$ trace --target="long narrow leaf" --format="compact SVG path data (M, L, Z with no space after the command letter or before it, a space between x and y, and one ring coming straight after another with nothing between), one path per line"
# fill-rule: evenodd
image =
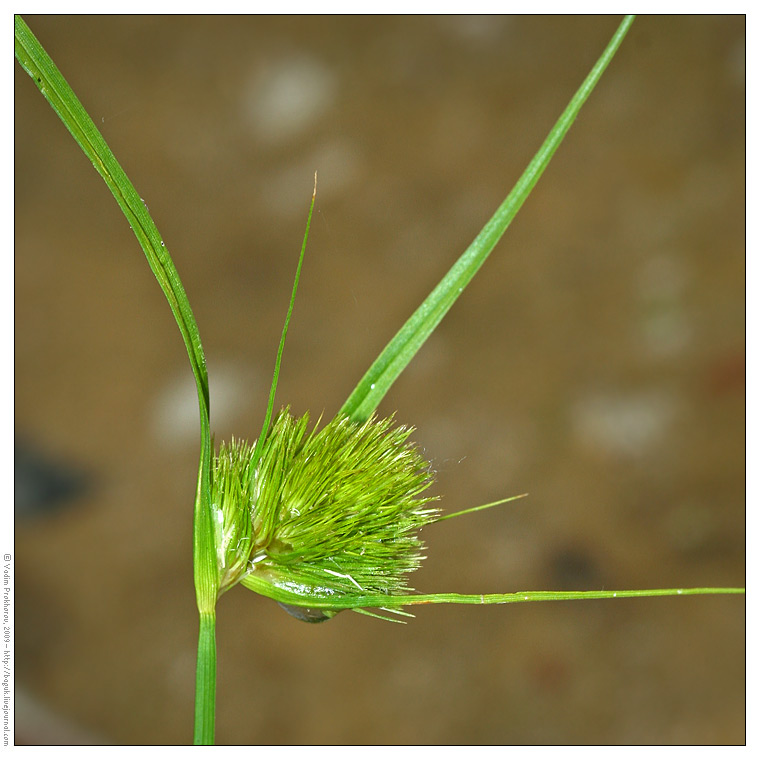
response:
M202 633L199 650L204 659L198 663L198 693L204 703L195 713L207 717L200 727L196 726L196 739L203 743L213 743L213 706L216 672L213 627L213 613L217 597L217 577L210 508L210 473L211 453L208 380L205 358L196 321L181 281L164 242L144 203L83 106L52 60L20 16L15 16L15 55L20 64L33 80L108 186L136 236L171 308L186 347L196 384L199 404L201 439L198 478L194 514L194 576L197 602L202 618Z
M483 605L546 601L557 601L674 596L744 594L745 588L692 588L568 591L523 591L500 594L464 594L448 593L426 594L403 594L395 595L354 593L336 594L320 593L319 589L312 589L307 592L299 593L284 587L278 587L253 575L248 575L241 582L243 586L284 604L331 611L369 607L383 609L391 609L424 604L460 604Z
M493 250L535 185L629 30L635 16L626 16L599 59L508 196L479 234L441 281L388 344L360 381L341 409L341 413L360 423L366 421L376 408L391 386L437 326Z
M185 343L198 390L201 428L201 456L197 497L199 506L208 501L210 461L209 401L207 369L196 321L181 281L163 240L144 203L81 103L54 63L20 16L15 16L15 53L18 61L31 77L106 183L121 208L138 240L171 308ZM217 598L213 588L215 573L209 573L200 578L204 597ZM200 520L199 528L203 528L205 520ZM207 527L210 542L210 523ZM200 515L196 509L196 521Z

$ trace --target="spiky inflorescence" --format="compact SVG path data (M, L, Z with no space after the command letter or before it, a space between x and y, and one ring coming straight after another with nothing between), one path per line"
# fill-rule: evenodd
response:
M397 594L410 591L405 576L419 567L423 548L419 529L438 518L438 510L427 505L435 498L421 495L434 479L429 465L408 440L412 428L395 426L392 419L371 419L360 426L341 416L308 433L309 414L297 419L285 409L279 414L266 439L258 462L253 467L252 446L238 441L221 447L212 472L212 508L217 520L217 553L220 560L220 593L249 572L287 590L333 594L364 593Z

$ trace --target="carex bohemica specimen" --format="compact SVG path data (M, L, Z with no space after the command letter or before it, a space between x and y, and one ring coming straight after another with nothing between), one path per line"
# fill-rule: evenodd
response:
M240 581L256 579L256 590L261 592L262 582L270 586L272 598L278 599L278 591L305 597L409 594L407 575L419 567L424 546L418 534L423 526L438 519L439 511L428 504L436 498L422 495L434 479L431 468L409 440L412 428L395 425L392 418L380 419L373 417L361 425L339 415L320 429L318 424L309 432L309 414L296 418L283 408L266 436L258 462L254 462L254 446L239 440L221 446L213 465L211 497L218 559L220 594ZM331 617L335 612L284 603L285 609L302 619L313 623Z

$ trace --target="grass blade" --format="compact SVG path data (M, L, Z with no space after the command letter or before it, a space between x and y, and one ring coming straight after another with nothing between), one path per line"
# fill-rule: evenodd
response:
M198 686L196 698L205 701L195 712L206 717L196 738L202 743L213 743L213 725L216 667L213 626L217 589L216 560L210 510L210 477L211 455L208 379L205 359L197 325L185 291L167 248L144 203L85 109L57 67L21 17L17 15L14 19L15 35L15 55L108 186L129 223L168 302L177 323L188 353L197 388L200 418L201 440L197 488L194 512L194 576L197 602L201 617L201 639L199 643Z
M248 575L241 582L243 586L284 604L309 607L313 609L342 610L362 607L391 609L424 604L457 604L484 605L547 601L562 601L625 598L640 598L672 596L745 594L745 588L684 588L574 591L524 591L500 594L459 594L453 593L388 595L384 594L321 594L313 588L309 594L299 594L287 588L276 586L253 575Z
M303 241L292 288L291 296L278 348L267 407L261 433L258 437L252 459L254 468L259 459L270 425L274 407L274 402L284 346L294 305L306 249L316 196L317 186L317 176L315 172L314 187L305 230Z
M360 423L366 421L378 405L393 383L419 350L488 257L525 201L548 164L633 23L634 16L626 16L599 59L508 196L471 244L445 276L384 349L360 381L341 409L341 413Z

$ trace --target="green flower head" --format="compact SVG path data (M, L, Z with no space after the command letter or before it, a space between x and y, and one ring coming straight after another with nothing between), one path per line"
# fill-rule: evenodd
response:
M304 597L405 594L411 591L406 576L420 566L424 546L418 534L423 526L438 519L439 511L428 504L436 498L422 495L434 479L430 466L408 440L413 428L394 425L393 419L371 418L361 426L339 415L322 428L309 430L309 414L296 419L284 408L277 417L262 446L258 462L254 462L255 447L237 440L221 446L212 471L212 509L215 521L220 593L240 581L256 581L256 590L261 592L262 583L271 586L271 597L278 598L278 590ZM332 615L303 608L297 616L307 620L324 619Z

